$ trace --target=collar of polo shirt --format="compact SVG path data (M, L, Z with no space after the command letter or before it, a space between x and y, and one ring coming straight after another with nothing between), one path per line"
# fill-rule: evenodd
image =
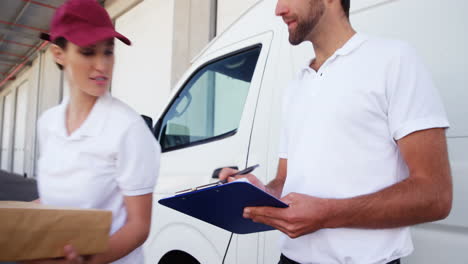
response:
M368 38L365 34L359 33L355 33L341 48L337 49L333 55L329 58L328 57L327 61L330 61L334 59L339 56L345 56L350 54L351 53L363 44ZM301 75L311 70L314 71L310 67L311 62L316 58L311 58L313 59L309 60L307 65L304 65L301 71Z
M102 129L107 118L109 109L110 109L109 105L112 104L112 99L109 93L107 93L99 97L96 102L86 119L81 126L70 135L68 135L66 127L66 109L69 102L69 98L65 97L59 107L59 112L58 110L60 116L58 120L62 120L64 122L58 122L54 124L50 127L50 131L64 138L71 140L77 140L81 139L85 137L90 137L97 136Z

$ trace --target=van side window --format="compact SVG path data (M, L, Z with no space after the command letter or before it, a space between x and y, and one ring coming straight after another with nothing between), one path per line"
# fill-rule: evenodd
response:
M173 150L222 138L235 134L239 125L244 106L260 52L261 46L255 47L214 61L202 67L189 79L164 115L161 123L158 137L163 151Z

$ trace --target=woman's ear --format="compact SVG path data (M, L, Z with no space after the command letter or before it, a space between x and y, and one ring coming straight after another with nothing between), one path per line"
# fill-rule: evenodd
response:
M64 50L60 47L54 44L52 44L50 48L51 51L54 58L55 62L63 67L65 62L65 55Z

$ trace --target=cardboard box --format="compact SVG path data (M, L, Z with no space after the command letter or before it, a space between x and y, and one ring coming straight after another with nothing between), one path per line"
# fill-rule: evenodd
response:
M70 244L74 246L81 255L89 255L103 252L107 250L108 244L110 227L112 219L112 211L55 207L29 202L0 201L0 261L17 261L37 259L63 257L63 249L65 245Z

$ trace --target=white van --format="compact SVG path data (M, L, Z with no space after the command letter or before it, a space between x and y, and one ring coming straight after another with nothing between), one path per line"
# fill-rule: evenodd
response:
M176 191L217 181L216 169L223 167L236 167L241 169L254 164L262 164L254 173L266 183L275 176L278 160L279 121L282 90L313 55L313 50L309 42L293 48L288 42L288 31L281 19L274 16L276 0L264 0L257 3L223 33L211 42L197 58L175 87L173 95L156 123L155 132L163 149L160 176L154 195L153 221L150 236L145 246L146 264L163 263L277 263L279 256L278 241L278 231L273 231L244 235L233 235L231 242L231 233L157 204L158 199L173 195ZM447 133L454 184L454 198L453 209L449 217L442 221L417 226L412 229L415 252L402 263L432 264L443 263L459 264L468 263L468 142L468 54L468 36L456 29L466 30L468 24L465 13L468 8L468 1L462 0L360 0L352 0L351 22L359 32L406 40L414 46L430 69L444 101L452 127Z

